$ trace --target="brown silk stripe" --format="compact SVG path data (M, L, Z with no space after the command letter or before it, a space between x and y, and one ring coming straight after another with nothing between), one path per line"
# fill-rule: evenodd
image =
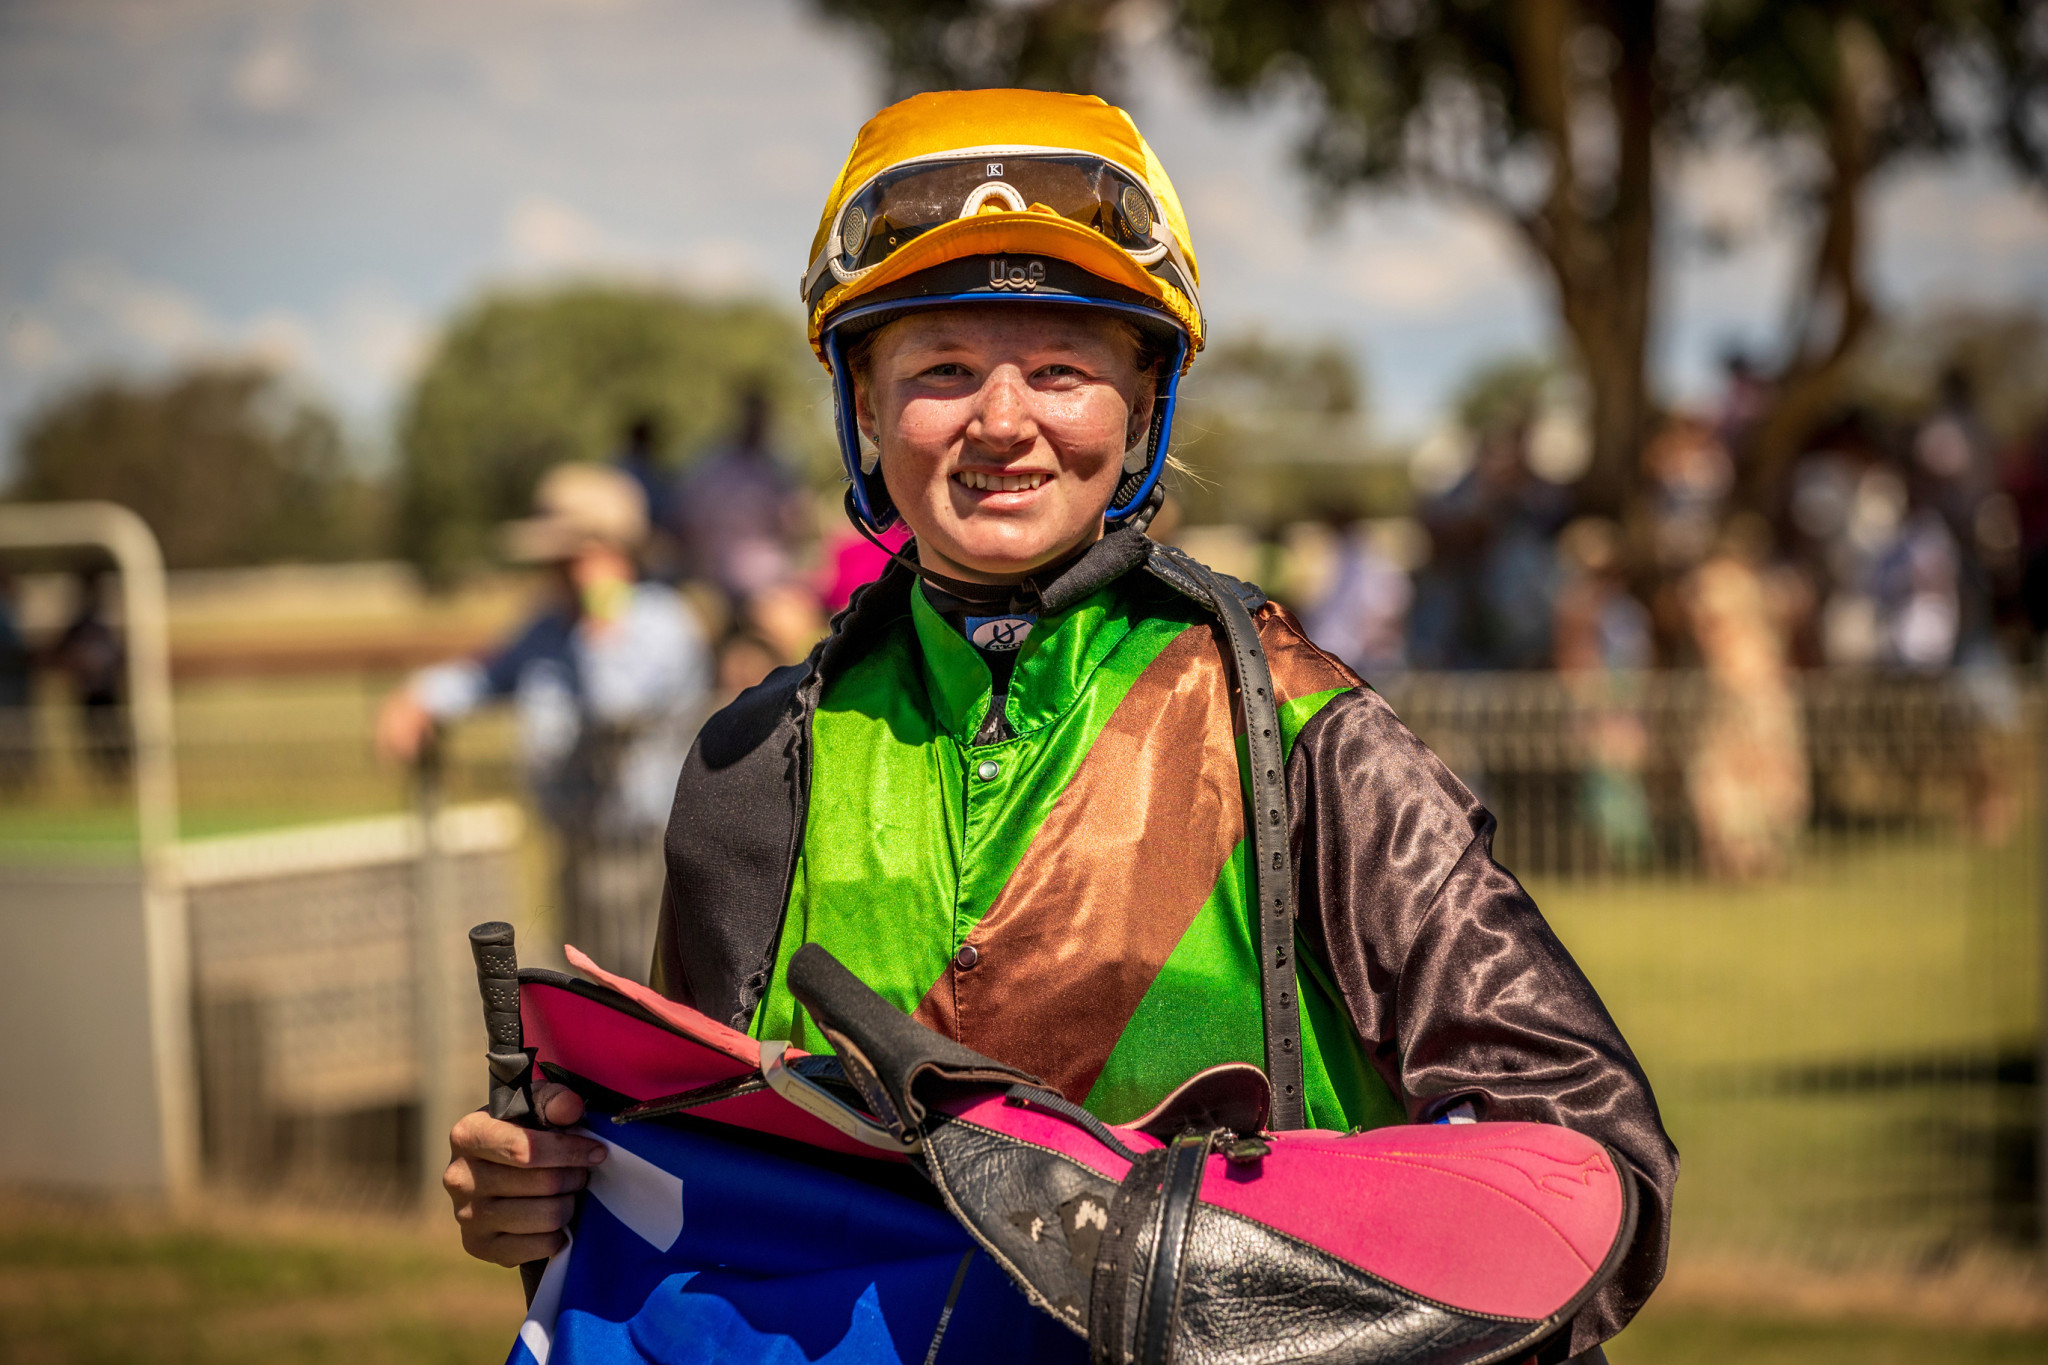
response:
M1270 601L1253 614L1273 679L1277 701L1283 704L1293 699L1339 688L1354 688L1363 685L1357 674L1309 640L1298 619L1289 610Z
M970 969L950 966L921 1002L915 1018L989 1056L1033 1073L1077 1103L1087 1095L1138 1005L1211 892L1243 830L1243 806L1225 658L1214 628L1193 625L1168 644L1133 684L1049 813L1000 895L967 939L979 956Z

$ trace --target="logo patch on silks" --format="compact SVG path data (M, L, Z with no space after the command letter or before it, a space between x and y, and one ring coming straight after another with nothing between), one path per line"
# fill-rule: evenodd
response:
M942 1362L1084 1362L1087 1343L1031 1305L907 1166L803 1155L800 1145L747 1133L745 1146L697 1127L657 1121L617 1124L595 1113L580 1132L608 1143L610 1159L594 1168L566 1248L551 1260L507 1365L938 1365Z
M1035 627L1036 617L1028 614L1009 614L989 617L966 616L965 621L970 642L984 650L995 652L1010 652L1020 649Z

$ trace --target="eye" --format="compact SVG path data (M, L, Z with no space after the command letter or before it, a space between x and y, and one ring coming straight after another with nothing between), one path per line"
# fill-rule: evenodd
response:
M966 366L958 362L942 362L920 370L918 377L922 379L949 379L969 376L970 372Z
M1037 377L1049 379L1084 378L1086 373L1076 365L1062 362L1056 362L1041 367L1037 372Z

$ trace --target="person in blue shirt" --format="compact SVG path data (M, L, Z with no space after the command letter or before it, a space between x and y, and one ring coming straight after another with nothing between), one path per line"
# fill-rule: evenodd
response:
M508 558L553 568L549 599L503 646L483 658L447 662L423 670L385 700L376 724L379 750L402 761L418 758L434 730L494 702L507 701L517 710L526 779L542 815L562 834L562 935L613 972L644 979L652 947L653 916L662 877L660 842L678 773L710 693L710 652L702 627L677 592L641 577L637 558L649 532L645 495L629 474L604 465L574 462L552 469L537 487L535 515L504 528Z

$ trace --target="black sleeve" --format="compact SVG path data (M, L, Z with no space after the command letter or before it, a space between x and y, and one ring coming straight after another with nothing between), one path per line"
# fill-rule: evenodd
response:
M1480 1119L1546 1122L1599 1138L1623 1156L1637 1180L1641 1199L1636 1237L1617 1276L1575 1318L1570 1347L1575 1355L1614 1335L1630 1320L1662 1277L1678 1162L1644 1073L1596 993L1516 879L1490 857L1493 819L1375 694L1361 689L1334 699L1302 730L1289 761L1302 931L1328 966L1376 1066L1415 1121L1427 1121L1458 1100L1470 1100Z

